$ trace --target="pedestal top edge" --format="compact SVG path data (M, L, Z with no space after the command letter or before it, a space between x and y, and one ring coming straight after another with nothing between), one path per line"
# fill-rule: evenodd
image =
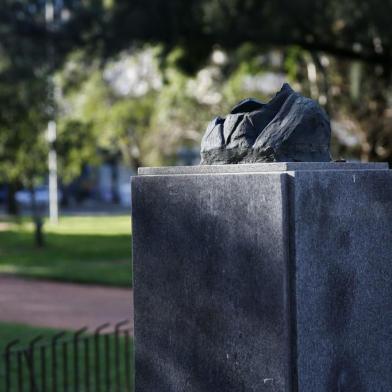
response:
M204 174L240 173L265 172L298 171L351 170L389 170L388 163L336 162L274 162L270 163L239 164L219 165L208 165L186 166L154 167L142 167L138 169L138 175L169 175Z

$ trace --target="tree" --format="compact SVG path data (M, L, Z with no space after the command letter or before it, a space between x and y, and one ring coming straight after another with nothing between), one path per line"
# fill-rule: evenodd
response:
M364 159L380 159L392 161L392 155L388 146L391 133L389 95L391 83L392 55L392 29L389 19L392 9L392 0L375 0L371 2L365 0L353 1L323 0L319 1L301 0L281 0L266 2L255 0L190 0L185 2L181 0L137 0L130 2L126 0L111 1L110 7L93 8L91 3L84 8L84 15L92 15L95 9L96 23L86 25L90 40L81 44L103 58L110 58L133 42L158 42L163 45L162 58L166 58L176 48L181 48L181 55L176 58L176 65L192 76L205 65L216 44L231 55L248 43L260 53L265 53L272 49L282 52L286 60L290 61L291 53L296 50L297 72L292 73L293 79L299 82L314 98L318 92L323 104L335 120L345 123L345 128L353 128L349 124L354 117L356 126L355 134L359 141L356 153ZM356 84L359 96L363 99L355 98L352 92ZM339 147L335 152L348 153ZM77 15L73 21L80 26ZM232 70L239 65L234 60Z
M170 158L179 144L196 144L207 120L216 113L225 113L231 104L242 95L253 93L242 86L245 73L255 76L268 70L282 72L306 93L320 100L335 121L353 129L360 144L352 149L364 159L384 159L392 161L389 92L391 83L392 47L389 15L392 10L392 1L369 1L306 0L263 2L255 0L166 0L103 0L63 0L61 9L54 0L56 19L49 29L45 22L43 1L6 1L0 12L1 29L0 82L4 88L3 105L8 108L0 120L2 146L12 155L13 138L11 129L35 117L34 140L40 152L46 112L40 105L50 98L36 94L29 84L39 86L45 91L45 80L55 73L62 80L53 82L61 88L58 112L63 142L64 168L70 161L71 173L75 173L83 160L90 159L95 147L111 150L115 156L119 151L126 161L138 166L144 159L146 163L161 162ZM160 87L138 96L119 93L106 76L112 63L121 63L121 56L137 58L138 47L142 53L147 43L158 49L154 55L162 82ZM210 88L222 97L218 103L206 102L197 92L201 75L217 75ZM228 62L218 67L211 63L211 53L218 47L228 55ZM267 57L271 50L279 51L284 62L278 67L259 57ZM19 97L9 101L10 91L17 86L21 88ZM73 152L71 132L75 132L75 144L81 153ZM52 44L55 56L48 59L48 42ZM82 105L75 103L82 93L88 97ZM76 108L74 113L67 112L65 102ZM81 152L83 140L89 141L89 147ZM337 147L336 153L347 154L347 149Z
M12 214L17 212L14 194L19 186L23 186L31 190L33 216L36 223L36 235L37 245L42 245L43 241L41 233L41 218L36 205L34 189L37 183L42 181L46 175L47 169L47 153L48 147L45 138L45 133L48 121L55 115L54 92L52 85L52 77L54 70L61 62L62 57L66 52L66 47L61 44L56 49L53 41L55 37L61 30L61 25L47 25L45 18L45 2L32 0L34 1L5 1L0 12L0 19L2 26L0 33L1 42L0 49L0 169L1 181L9 184L9 210ZM63 152L62 167L75 167L82 160L76 159L80 153L80 144L67 143L65 137L60 144ZM68 131L75 134L75 129ZM78 148L78 154L73 153Z

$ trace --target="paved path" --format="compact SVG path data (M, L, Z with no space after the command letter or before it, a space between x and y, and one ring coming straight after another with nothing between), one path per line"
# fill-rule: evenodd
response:
M87 326L92 329L106 322L114 323L126 319L130 319L133 326L133 293L131 289L111 288L107 287L24 279L17 277L0 275L0 322L9 322L27 324L37 326L76 330L83 326Z

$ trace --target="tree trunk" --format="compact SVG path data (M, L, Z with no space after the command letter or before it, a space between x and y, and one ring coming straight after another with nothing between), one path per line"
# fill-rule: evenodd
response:
M40 212L39 207L36 202L35 195L35 193L33 185L30 185L31 201L32 216L34 225L34 231L35 245L40 248L41 248L45 245L44 240L42 228L43 226L43 221L42 216Z
M111 184L112 202L116 204L118 204L120 200L118 189L118 167L117 160L115 159L114 158L111 164L111 169L112 173Z
M17 202L15 197L18 187L18 185L17 181L13 181L8 184L7 201L7 210L8 214L16 216L19 214L19 210Z

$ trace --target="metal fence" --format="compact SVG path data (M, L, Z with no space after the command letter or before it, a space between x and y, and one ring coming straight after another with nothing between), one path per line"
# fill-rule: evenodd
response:
M0 390L7 392L112 392L133 392L133 346L129 321L125 320L113 325L107 323L100 326L91 333L85 327L73 333L69 332L61 332L49 337L37 336L26 345L22 345L18 340L11 341L6 347L3 356L3 376L4 380Z

